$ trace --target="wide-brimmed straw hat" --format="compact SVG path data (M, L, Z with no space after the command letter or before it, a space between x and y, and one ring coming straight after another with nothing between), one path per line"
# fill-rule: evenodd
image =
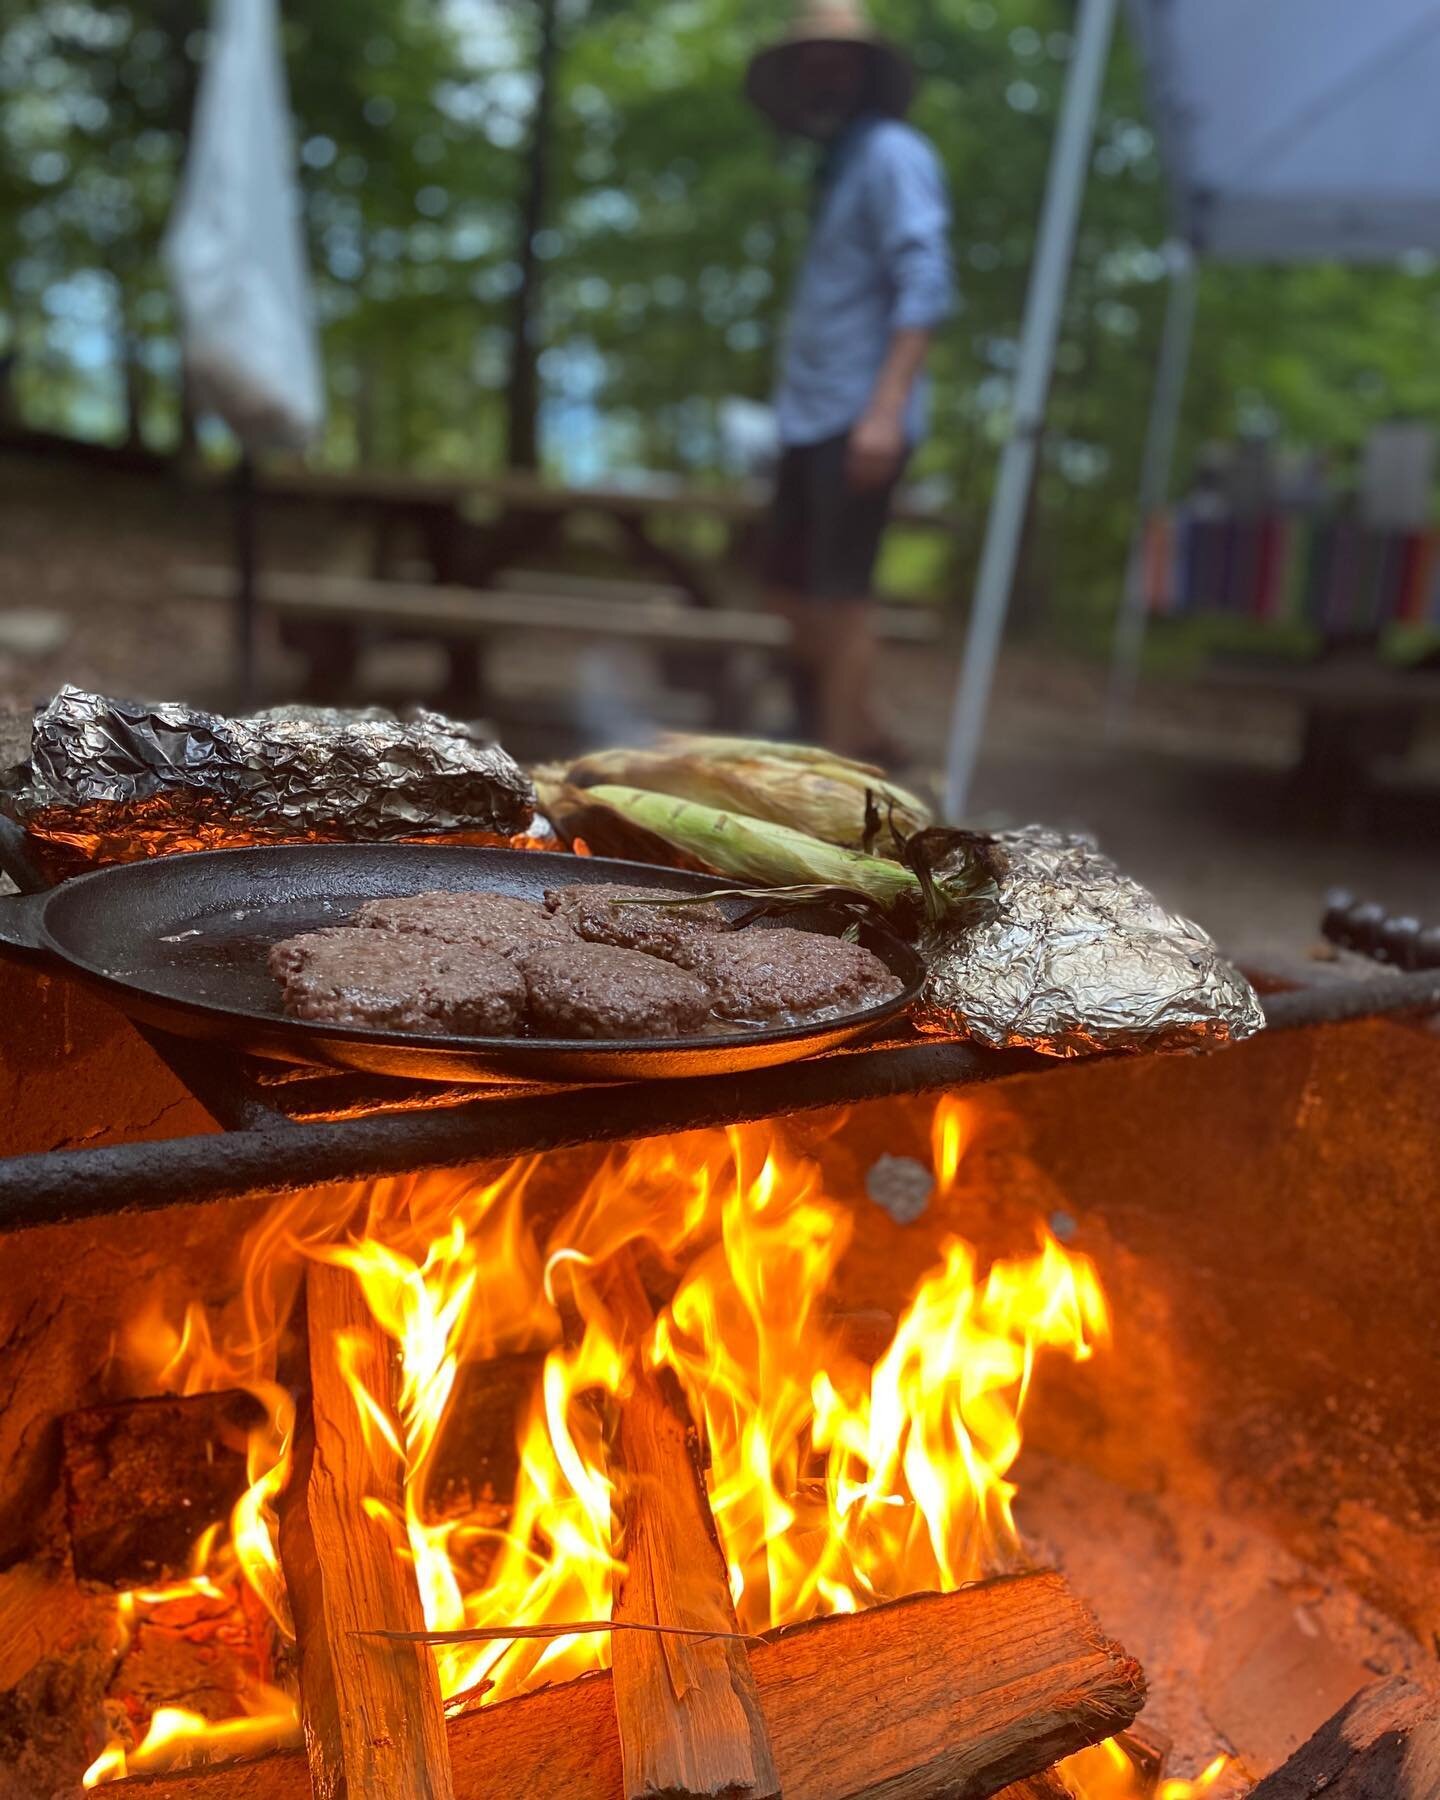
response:
M782 39L757 53L748 66L744 90L749 101L783 130L798 126L803 112L803 90L794 78L793 60L804 46L815 44L860 44L870 53L873 85L867 103L876 111L902 117L908 109L915 90L915 70L906 54L874 29L857 0L800 0L792 24Z

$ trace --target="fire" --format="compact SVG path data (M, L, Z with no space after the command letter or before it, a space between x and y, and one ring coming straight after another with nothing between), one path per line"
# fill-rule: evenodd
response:
M1020 1448L1019 1418L1037 1349L1049 1345L1083 1357L1107 1329L1104 1301L1092 1268L1045 1237L1037 1256L978 1271L973 1248L955 1238L943 1245L941 1264L919 1283L889 1345L871 1370L849 1353L824 1315L824 1298L850 1237L849 1212L819 1192L815 1172L786 1167L776 1151L740 1132L719 1183L720 1241L693 1265L657 1326L650 1357L677 1374L711 1451L711 1506L728 1563L741 1627L757 1631L926 1589L947 1589L1013 1564L1019 1549L1006 1474Z
M1067 1758L1059 1767L1064 1784L1076 1800L1133 1800L1141 1785L1137 1769L1119 1739L1112 1739ZM1155 1791L1155 1800L1203 1800L1232 1766L1232 1759L1223 1753L1216 1756L1200 1775L1194 1779L1168 1778L1161 1781Z
M561 1219L542 1232L538 1160L518 1161L490 1179L433 1176L310 1194L276 1208L249 1242L238 1314L216 1321L193 1308L178 1333L149 1320L132 1347L172 1392L246 1386L266 1408L250 1447L250 1487L227 1524L206 1533L193 1580L248 1583L282 1632L289 1632L274 1507L285 1480L295 1401L276 1377L277 1352L308 1258L348 1268L401 1357L398 1418L375 1400L367 1368L343 1339L334 1348L368 1433L403 1458L406 1484L397 1545L413 1564L429 1628L440 1632L605 1620L622 1570L612 1532L618 1492L607 1449L614 1415L641 1364L673 1370L710 1448L709 1493L741 1627L753 1632L926 1589L946 1589L1023 1562L1010 1475L1021 1446L1021 1416L1042 1352L1084 1360L1108 1335L1107 1307L1094 1267L1042 1232L1032 1254L988 1264L958 1236L943 1243L878 1356L852 1348L835 1281L855 1229L850 1204L829 1191L821 1161L795 1153L775 1127L753 1126L640 1143L605 1157ZM519 1471L512 1491L438 1522L429 1503L436 1448L466 1364L523 1352L536 1356L538 1376L515 1424ZM606 1633L561 1633L551 1638L494 1638L437 1648L442 1693L495 1701L608 1662ZM256 1717L215 1723L161 1708L137 1751L108 1747L86 1776L88 1786L185 1758L294 1735L294 1703L272 1693ZM637 1259L671 1295L638 1343L606 1306L606 1265L620 1254ZM947 1097L935 1110L930 1158L941 1200L956 1184L973 1131L967 1107Z
M137 1773L168 1769L188 1760L218 1760L249 1755L300 1739L294 1728L295 1710L293 1698L277 1690L261 1686L253 1696L256 1709L252 1714L215 1722L185 1708L166 1706L156 1708L143 1741L129 1753L120 1743L109 1745L85 1772L81 1784L87 1789Z

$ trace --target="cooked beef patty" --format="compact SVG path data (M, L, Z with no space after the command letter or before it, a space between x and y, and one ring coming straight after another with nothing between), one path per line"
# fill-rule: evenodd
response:
M717 907L707 902L669 909L652 903L657 900L685 898L672 890L636 888L612 884L581 884L545 892L545 902L552 914L588 941L641 951L688 968L694 966L697 944L706 937L726 929L726 919ZM624 904L628 901L645 901L651 904Z
M694 970L712 987L714 1013L722 1019L775 1025L802 1022L816 1017L858 1010L898 994L902 984L871 951L840 939L788 928L746 930L708 937L698 949Z
M282 986L285 1011L293 1017L339 1024L391 1028L430 1034L448 1032L478 1036L511 1036L522 1021L526 998L525 980L512 960L472 944L449 944L412 932L334 928L285 940L271 948L267 966Z
M574 942L573 934L566 922L550 916L536 901L496 893L443 891L365 902L351 920L356 927L381 929L395 934L418 934L443 943L467 944L516 959L543 943Z
M609 945L572 942L569 946L542 946L523 962L531 1025L542 1035L567 1038L675 1037L699 1030L709 1017L711 994L705 983L686 971L634 950Z

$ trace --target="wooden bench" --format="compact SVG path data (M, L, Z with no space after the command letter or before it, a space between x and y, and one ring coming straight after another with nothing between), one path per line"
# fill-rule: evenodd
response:
M444 704L465 712L485 709L484 648L506 633L541 632L644 645L666 655L667 676L707 693L717 726L736 729L746 725L757 660L785 660L793 642L789 622L768 611L696 606L673 589L645 590L641 584L605 583L603 592L583 591L581 578L558 578L563 591L533 591L529 579L517 586L486 590L319 574L273 573L259 579L258 608L280 623L285 641L309 659L306 692L315 699L340 700L350 689L365 640L424 640L444 644L451 664ZM942 626L935 611L910 607L877 608L877 634L885 641L916 644L938 640ZM235 597L236 574L225 568L186 568L177 577L183 591L201 598L228 601Z

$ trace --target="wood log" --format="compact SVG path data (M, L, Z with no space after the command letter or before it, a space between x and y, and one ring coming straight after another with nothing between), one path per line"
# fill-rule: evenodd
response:
M73 1638L84 1630L94 1607L114 1608L109 1598L88 1597L77 1588L66 1572L38 1563L19 1565L0 1574L0 1694L7 1694L39 1664L62 1651Z
M1011 1784L1001 1790L994 1800L1074 1800L1074 1791L1066 1785L1056 1770L1049 1770L1020 1782Z
M1143 1716L1119 1736L1118 1740L1130 1760L1134 1774L1134 1800L1149 1800L1159 1789L1172 1747L1170 1736L1145 1720Z
M614 1697L621 1741L626 1800L665 1800L686 1795L703 1800L776 1800L779 1785L745 1643L732 1635L699 1640L638 1631L615 1634L612 1648ZM691 1428L678 1387L641 1368L619 1414L617 1437L623 1505L619 1553L628 1565L612 1610L618 1621L681 1626L732 1634L739 1631L723 1558L701 1480ZM606 1303L618 1313L630 1342L638 1344L653 1323L648 1301L628 1251L611 1263L606 1284Z
M1140 1711L1145 1691L1139 1666L1103 1635L1092 1615L1057 1574L1037 1574L988 1583L944 1596L927 1595L794 1628L753 1649L750 1660L786 1800L983 1800L1124 1727ZM516 1795L545 1796L545 1800L621 1800L625 1788L610 1674L599 1674L455 1718L448 1724L456 1800L513 1800ZM138 1800L311 1800L303 1757L283 1753L258 1764L195 1773L134 1778L128 1786Z
M423 1612L412 1569L397 1553L396 1529L402 1497L403 1460L372 1427L369 1434L337 1359L337 1339L346 1337L360 1375L378 1405L394 1420L399 1376L394 1345L376 1323L353 1276L343 1268L314 1262L307 1271L305 1291L310 1379L309 1403L300 1410L288 1484L280 1502L280 1550L299 1646L301 1707L315 1800L452 1800L453 1794L435 1661L429 1647L383 1642L361 1632L423 1630Z
M1347 1800L1436 1800L1440 1793L1440 1694L1399 1675L1362 1690L1283 1764L1252 1790L1254 1800Z
M60 1421L67 1520L76 1578L121 1588L155 1585L188 1573L193 1548L207 1525L226 1519L246 1487L246 1447L249 1430L262 1418L260 1405L247 1392L223 1391L183 1397L171 1395L93 1407L69 1413Z
M427 1470L423 1509L428 1524L459 1518L485 1503L507 1505L512 1501L519 1463L517 1434L522 1412L541 1378L545 1354L543 1350L512 1353L461 1365Z

